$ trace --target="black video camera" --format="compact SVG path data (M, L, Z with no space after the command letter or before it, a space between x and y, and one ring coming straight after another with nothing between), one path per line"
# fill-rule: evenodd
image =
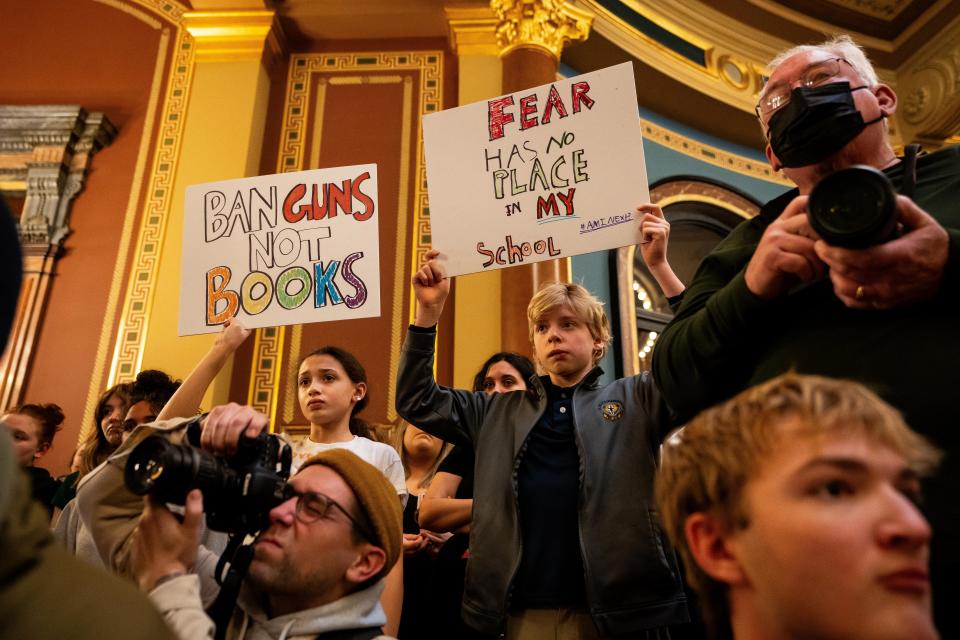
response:
M896 193L893 185L884 173L868 165L856 165L836 171L819 181L811 191L807 208L809 223L825 242L831 245L849 248L864 248L887 241L894 236L897 224Z
M269 511L290 497L286 482L290 474L292 456L290 447L274 435L263 433L255 438L240 437L235 454L228 458L221 458L199 448L202 416L187 423L187 444L175 445L159 435L147 437L132 450L125 468L124 478L127 488L137 495L149 494L162 502L183 505L189 491L197 487L203 493L207 524L210 529L235 534L257 533L269 524Z

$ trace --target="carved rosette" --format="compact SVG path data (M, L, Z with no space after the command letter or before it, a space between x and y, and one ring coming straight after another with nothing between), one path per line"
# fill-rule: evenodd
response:
M955 39L950 39L951 45L919 60L915 60L898 70L897 90L900 101L897 113L905 139L922 143L926 146L937 147L960 132L960 47ZM960 29L953 29L953 33L959 33Z
M593 19L593 14L575 7L563 0L491 0L491 7L499 20L496 30L496 35L502 56L519 47L535 47L545 50L558 61L564 47L567 43L585 40L588 36Z

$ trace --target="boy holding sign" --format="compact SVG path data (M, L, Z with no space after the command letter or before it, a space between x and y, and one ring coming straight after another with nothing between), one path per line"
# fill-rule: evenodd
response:
M489 395L439 387L433 377L435 327L449 291L449 282L434 250L412 280L419 305L403 348L397 383L397 411L404 419L446 440L471 442L476 450L475 495L470 553L462 612L468 624L488 634L506 632L508 638L603 637L659 638L666 627L688 620L679 571L672 549L665 547L653 503L653 483L658 447L668 425L667 412L648 373L600 386L598 364L610 340L609 323L600 302L579 284L550 283L533 296L528 307L528 321L535 357L547 375L527 381L528 391ZM652 219L644 231L644 256L662 255L664 264L650 264L653 274L664 273L667 230ZM680 281L664 280L665 294L673 296ZM656 220L655 206L643 207Z

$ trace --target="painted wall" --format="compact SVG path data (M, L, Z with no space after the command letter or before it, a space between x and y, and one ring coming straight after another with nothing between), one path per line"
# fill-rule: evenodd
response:
M31 367L24 388L25 402L55 402L62 407L67 418L49 453L41 461L41 465L59 473L67 469L80 429L101 331L106 321L105 310L121 239L121 223L128 209L161 32L130 14L107 4L88 0L33 0L5 10L0 25L0 39L4 44L4 64L0 66L0 104L19 105L50 104L78 104L89 111L101 111L119 128L114 142L94 156L84 189L72 202L71 235L65 240L63 257L57 263L44 320L39 330Z

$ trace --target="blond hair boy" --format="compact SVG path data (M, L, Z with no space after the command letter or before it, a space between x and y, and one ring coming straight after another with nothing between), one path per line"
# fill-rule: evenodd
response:
M931 529L917 507L920 477L932 471L940 455L928 442L907 427L899 413L863 386L853 382L789 373L745 391L725 403L705 411L665 443L655 496L670 540L678 548L686 566L688 584L699 593L715 636L744 640L807 637L832 638L925 639L938 637L932 623L928 562Z

